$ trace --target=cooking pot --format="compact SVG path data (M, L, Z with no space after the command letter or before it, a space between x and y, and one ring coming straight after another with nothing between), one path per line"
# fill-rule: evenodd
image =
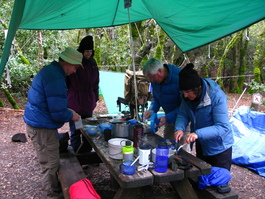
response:
M113 135L112 135L113 137L122 138L128 138L129 136L129 125L125 123L116 123L114 126Z

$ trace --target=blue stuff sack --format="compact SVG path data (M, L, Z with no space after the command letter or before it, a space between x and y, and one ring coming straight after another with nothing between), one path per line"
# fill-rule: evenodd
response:
M211 174L199 176L198 181L198 187L201 191L202 190L210 186L217 186L227 184L231 180L231 176L230 171L224 168L216 167L212 166L212 170Z

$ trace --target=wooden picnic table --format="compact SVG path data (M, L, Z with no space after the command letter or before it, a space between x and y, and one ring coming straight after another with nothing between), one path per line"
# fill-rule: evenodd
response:
M84 136L94 149L103 162L109 170L110 174L116 181L119 185L119 189L114 198L115 199L124 199L122 198L131 199L135 198L140 191L142 186L150 185L156 183L160 183L169 182L180 197L184 199L196 199L198 198L192 186L189 182L188 177L197 177L201 175L211 174L211 165L197 158L191 154L183 150L178 154L181 156L186 157L193 166L191 169L185 171L181 169L174 171L169 168L166 173L157 173L154 169L150 169L146 171L140 171L136 170L135 174L131 175L126 175L121 173L119 167L122 162L122 160L113 159L109 157L108 148L108 143L104 139L103 135L99 136L92 136L87 133L85 129L81 129L81 131ZM149 144L155 148L158 140L163 138L155 134L148 134Z

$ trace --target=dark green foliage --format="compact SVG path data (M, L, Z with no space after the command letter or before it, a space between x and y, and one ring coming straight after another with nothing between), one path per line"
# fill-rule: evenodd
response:
M256 82L260 82L261 78L260 80L260 75L261 73L259 68L255 68L254 71L254 79Z
M33 79L33 78L38 71L38 66L29 65L25 65L20 63L18 63L16 59L11 59L9 62L11 85L12 91L15 93L20 93L24 96L27 96L27 93Z

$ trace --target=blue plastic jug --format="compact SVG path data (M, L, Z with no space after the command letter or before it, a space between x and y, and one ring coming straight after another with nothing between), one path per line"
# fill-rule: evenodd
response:
M169 149L166 143L164 142L160 142L157 148L156 149L156 154L155 171L156 171L160 173L163 173L167 171L168 167L168 157Z

